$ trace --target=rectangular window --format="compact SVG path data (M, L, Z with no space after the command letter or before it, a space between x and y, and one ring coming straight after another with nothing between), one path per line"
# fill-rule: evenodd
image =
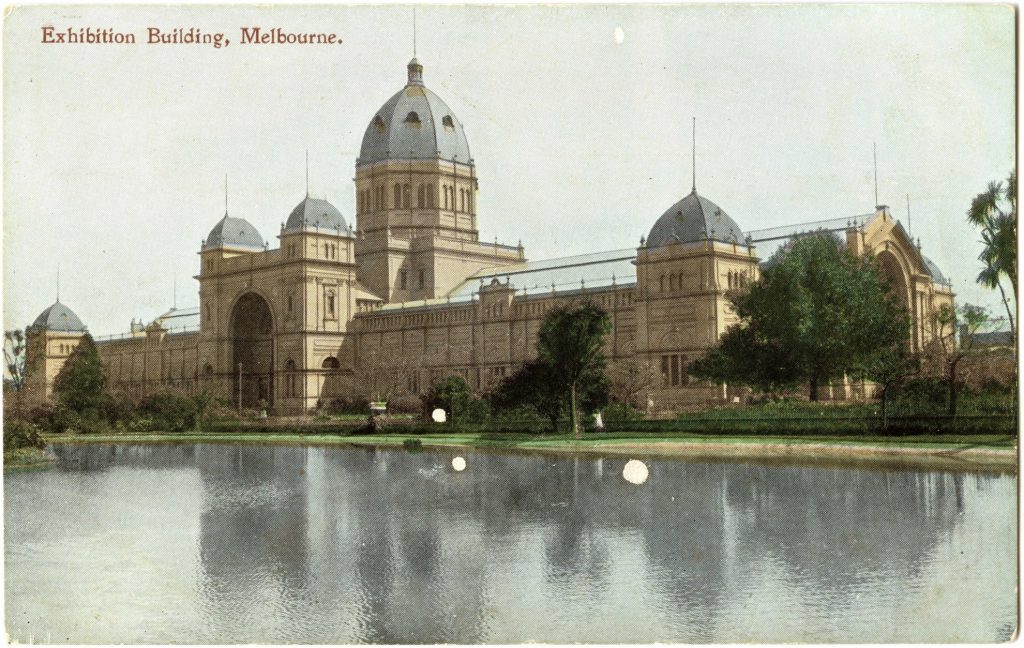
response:
M423 290L425 283L425 272L421 269L418 273L418 287Z
M400 273L400 289L404 290L407 289L407 271L403 269Z
M663 355L661 358L661 364L662 382L663 386L668 386L670 377L669 370L669 356Z
M671 383L673 387L679 385L679 357L675 355L670 356L671 362Z
M687 385L689 381L687 369L687 359L685 355L680 357L680 385Z

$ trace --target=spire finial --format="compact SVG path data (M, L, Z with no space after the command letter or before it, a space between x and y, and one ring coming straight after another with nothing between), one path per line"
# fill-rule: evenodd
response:
M224 183L225 187L225 216L229 215L228 214L228 173L225 174L225 179Z
M306 164L306 197L309 198L309 153L307 148L305 152L306 160L305 158Z
M416 8L417 7L413 6L413 54L415 59L417 54L416 41Z
M695 129L696 119L694 115L693 119L692 134L692 192L696 194L696 153L695 155L696 144Z
M878 186L877 163L877 144L873 142L873 152L874 174L874 188L875 204L876 208L879 204L878 197Z
M172 306L172 310L176 310L176 273L173 276L173 287Z
M60 298L60 266L58 262L57 269L56 295L56 301L59 302Z

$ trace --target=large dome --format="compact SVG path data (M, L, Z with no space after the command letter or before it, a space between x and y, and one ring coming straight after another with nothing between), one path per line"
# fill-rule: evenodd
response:
M221 247L238 248L250 250L265 250L265 243L261 236L253 225L243 218L236 218L226 215L215 225L204 242L202 248L204 250Z
M35 320L31 328L37 330L43 330L69 332L84 332L86 328L77 315L69 308L58 300L58 301L43 311Z
M691 193L668 209L657 221L652 228L646 241L647 248L659 247L674 241L681 243L689 243L711 239L724 242L744 242L744 235L738 225L716 204L698 194L695 189Z
M326 200L306 196L292 211L285 225L284 232L301 231L305 229L315 230L319 229L328 230L347 231L347 225L340 211Z
M370 164L386 160L431 159L453 160L463 163L469 163L471 159L468 143L461 123L438 96L424 86L422 79L422 66L414 58L408 65L408 84L384 104L377 112L366 129L362 142L358 165Z

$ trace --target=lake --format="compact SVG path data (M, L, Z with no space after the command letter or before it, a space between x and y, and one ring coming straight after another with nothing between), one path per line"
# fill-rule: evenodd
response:
M62 643L248 643L791 642L995 642L1008 640L1016 627L1017 477L1011 474L647 459L648 479L638 485L623 479L624 458L282 446L280 445L58 445L56 467L4 474L6 627L10 641ZM455 456L465 457L465 470L452 469Z

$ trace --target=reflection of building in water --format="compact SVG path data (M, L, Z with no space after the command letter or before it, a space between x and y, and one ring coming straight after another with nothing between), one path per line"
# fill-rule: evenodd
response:
M871 624L919 623L914 606L928 606L928 585L972 576L959 573L964 560L935 557L981 538L1013 564L1015 479L957 473L870 471L728 463L651 461L649 480L637 487L621 477L624 459L472 454L465 472L450 469L451 454L258 446L154 446L127 448L116 446L59 446L62 470L86 472L149 469L195 472L194 559L199 626L196 639L208 642L349 643L640 642L666 641L717 642L741 636L795 640L808 625L771 635L772 629L743 627L755 613L775 615L773 623L828 623L818 636L843 638L843 629L853 627L859 637L880 639L857 625L867 611ZM906 599L906 607L889 616L876 614L886 596ZM747 611L758 588L771 599ZM978 520L1009 520L994 533ZM1012 567L999 607L1012 597Z
M142 392L166 385L221 390L251 407L264 402L280 413L306 412L320 403L361 390L360 372L397 375L410 393L419 393L447 375L460 375L481 392L536 354L535 336L546 311L585 298L610 312L614 330L606 338L606 354L614 361L639 360L654 376L652 399L658 409L729 397L728 390L689 381L686 367L737 321L726 293L758 278L759 266L754 244L792 236L795 227L747 233L720 207L694 189L660 215L649 213L650 231L639 247L527 263L524 248L482 241L477 211L479 180L463 126L446 104L424 84L423 67L415 59L409 63L407 84L370 117L355 164L356 213L350 222L327 200L305 195L282 224L274 250L246 219L224 213L200 247L199 308L169 312L146 326L133 324L131 333L100 341L100 352L112 385ZM813 229L840 232L852 253L875 256L913 318L913 347L919 348L937 333L937 309L952 300L949 283L882 205L869 215L812 223ZM45 311L29 330L30 387L42 398L49 396L54 377L85 328L69 310L59 302ZM849 385L832 393L836 399L851 396Z
M308 448L285 448L265 446L200 446L195 463L204 487L204 508L201 516L198 549L202 572L201 587L214 627L218 618L248 618L247 635L237 637L237 641L260 641L285 640L287 629L279 627L279 612L299 606L310 582L306 503L307 493L305 470Z

